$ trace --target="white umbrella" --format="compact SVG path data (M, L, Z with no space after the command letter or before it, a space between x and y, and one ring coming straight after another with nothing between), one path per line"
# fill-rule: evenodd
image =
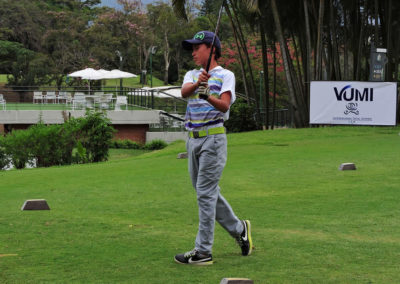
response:
M96 70L99 75L95 80L101 79L105 79L105 75L106 77L109 73L110 75L110 71L103 69L98 69L100 70Z
M103 78L108 79L112 79L127 78L138 77L135 74L123 71L117 69L113 69Z
M102 74L99 71L92 68L85 68L87 69L80 70L72 73L67 76L72 77L79 77L83 79L94 80L98 80L98 77Z
M101 79L118 79L129 78L136 77L138 76L132 73L122 71L117 69L113 69L112 71L108 71L107 73L102 76L101 75ZM117 90L117 85L116 88Z
M98 80L102 79L102 76L104 76L109 73L111 72L103 69L96 70L92 68L85 68L87 69L80 70L72 73L67 76L72 77L78 77L80 78L89 80L89 95L90 93L90 80Z

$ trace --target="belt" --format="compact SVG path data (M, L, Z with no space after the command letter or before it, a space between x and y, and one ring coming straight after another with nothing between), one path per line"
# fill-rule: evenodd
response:
M214 128L210 128L206 130L194 131L190 131L189 133L189 137L194 138L198 138L205 137L211 135L220 134L224 134L225 132L225 127L216 127Z

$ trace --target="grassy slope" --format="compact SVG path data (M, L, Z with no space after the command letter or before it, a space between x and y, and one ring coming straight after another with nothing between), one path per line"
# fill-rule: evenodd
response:
M237 215L252 220L255 249L253 255L242 258L233 240L217 225L214 249L215 264L210 267L190 267L174 264L173 255L192 248L197 226L197 208L194 191L191 187L187 172L187 160L176 160L176 153L184 151L184 142L177 143L163 150L121 160L98 164L4 172L0 172L0 279L4 282L70 282L91 283L95 282L118 283L218 283L224 277L249 277L259 283L395 283L400 281L398 261L400 253L400 225L399 194L400 143L399 128L334 127L314 129L280 130L229 135L229 158L221 183L222 192L230 202ZM46 198L52 210L45 212L23 212L19 209L25 199ZM354 171L339 171L338 166L344 162L355 162L358 169ZM17 256L1 256L3 254L17 254Z
M7 83L7 75L5 74L0 74L0 84L4 84Z

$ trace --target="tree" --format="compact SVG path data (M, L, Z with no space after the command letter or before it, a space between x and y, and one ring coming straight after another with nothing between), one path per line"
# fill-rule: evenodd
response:
M173 50L172 51L172 46L176 46L176 44L172 42L173 38L177 41L176 37L171 37L171 35L176 34L182 27L184 25L182 20L179 20L174 13L171 6L162 2L160 2L155 5L151 4L147 6L149 17L150 22L153 28L153 33L157 35L160 40L158 43L162 52L164 61L164 84L168 84L168 73L171 62Z
M66 11L48 11L47 15L50 22L50 27L43 36L43 47L47 52L52 63L53 68L49 68L50 78L55 80L58 87L60 88L63 82L65 75L75 70L79 69L82 64L90 56L85 46L85 35L84 31L86 26L87 21L86 17L77 15L78 14L68 10Z
M41 51L41 38L48 24L47 18L43 15L42 11L43 7L36 1L23 0L17 1L12 1L9 0L5 1L0 1L0 29L2 32L2 37L1 39L21 43L24 47L33 51Z
M22 44L8 41L0 41L0 59L1 71L7 74L9 74L8 79L10 85L19 86L31 86L43 84L48 82L46 66L51 66L47 56L43 54L34 52L34 51L24 48Z

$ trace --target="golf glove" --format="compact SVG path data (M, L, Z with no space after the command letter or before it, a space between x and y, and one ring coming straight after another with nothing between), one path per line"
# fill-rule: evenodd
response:
M210 87L209 89L208 85L204 84L200 84L199 89L198 87L198 92L199 98L203 99L204 100L208 100L208 99L210 95Z

